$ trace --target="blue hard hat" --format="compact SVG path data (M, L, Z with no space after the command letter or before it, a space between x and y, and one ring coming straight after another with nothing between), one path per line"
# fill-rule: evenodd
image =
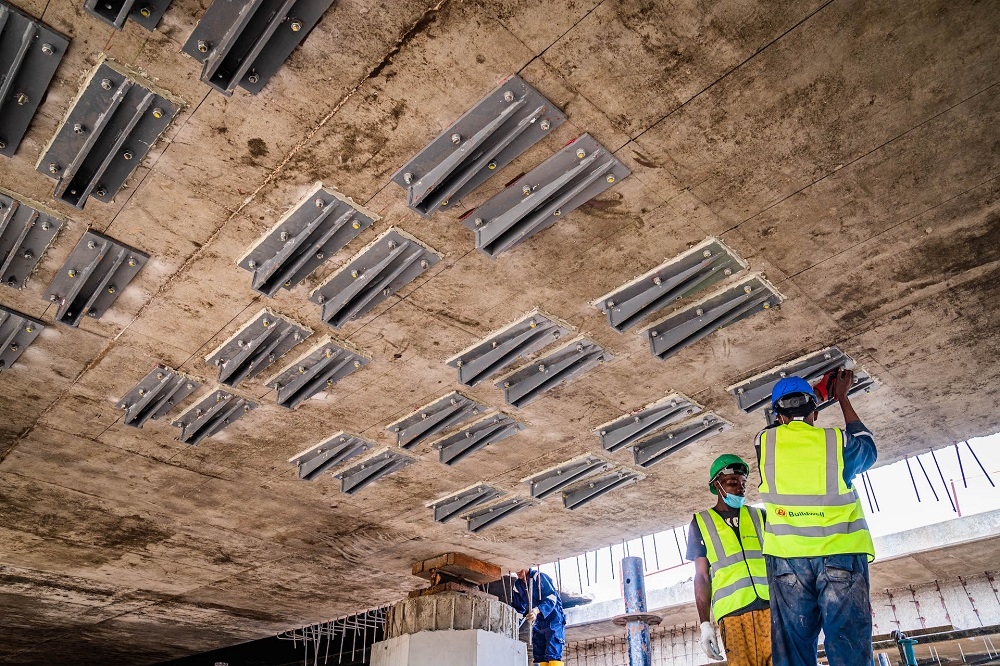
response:
M814 403L818 401L811 385L804 379L796 376L792 376L781 379L772 389L771 402L773 409L779 400L786 396L794 394L804 394L812 397Z

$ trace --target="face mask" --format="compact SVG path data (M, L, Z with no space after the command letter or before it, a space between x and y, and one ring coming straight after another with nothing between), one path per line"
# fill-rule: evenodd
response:
M746 500L745 496L740 496L727 493L723 499L724 503L731 508L738 509L744 506Z

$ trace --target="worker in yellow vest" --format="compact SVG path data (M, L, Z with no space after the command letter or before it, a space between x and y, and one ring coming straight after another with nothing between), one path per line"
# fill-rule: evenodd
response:
M862 423L846 395L853 382L853 371L840 369L833 379L832 394L841 406L847 428L816 428L817 398L808 382L795 376L779 380L772 392L772 406L778 422L758 435L757 444L761 475L760 492L767 514L764 533L764 551L771 599L772 658L774 666L816 666L819 632L823 630L825 655L830 666L870 666L872 662L872 618L868 564L874 557L874 547L853 479L874 465L877 453L873 437Z
M766 570L761 545L765 515L760 509L745 505L745 495L749 466L738 455L726 454L716 459L710 468L709 490L718 497L716 505L695 515L690 525L687 558L695 563L694 581L696 605L699 616L703 651L712 659L719 660L723 658L711 619L712 614L719 626L729 666L771 666L771 650L769 596Z

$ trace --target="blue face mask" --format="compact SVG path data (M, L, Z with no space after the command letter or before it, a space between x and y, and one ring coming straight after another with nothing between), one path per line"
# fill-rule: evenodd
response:
M740 496L727 493L723 498L724 503L728 506L735 509L739 509L745 505L746 500L745 496Z

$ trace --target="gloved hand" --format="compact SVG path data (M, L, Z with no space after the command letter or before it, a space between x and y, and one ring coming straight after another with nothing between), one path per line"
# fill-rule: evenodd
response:
M723 658L718 646L719 645L715 630L710 621L701 622L700 628L701 632L701 646L708 657L714 660L722 660Z

